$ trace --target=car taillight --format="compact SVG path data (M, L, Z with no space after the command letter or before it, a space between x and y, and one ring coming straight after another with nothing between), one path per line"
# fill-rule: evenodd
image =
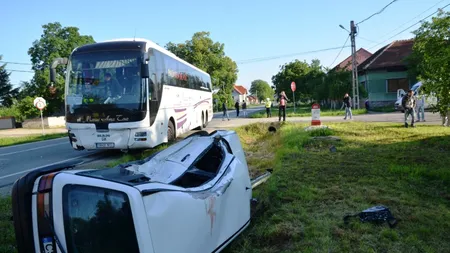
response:
M56 247L53 228L54 226L53 222L52 205L52 186L54 177L58 173L53 173L41 177L38 188L37 199L37 213L38 225L39 243L44 252L55 252Z

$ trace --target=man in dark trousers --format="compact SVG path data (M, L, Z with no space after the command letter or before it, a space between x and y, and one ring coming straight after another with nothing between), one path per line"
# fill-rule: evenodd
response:
M247 116L247 110L246 112L247 106L247 104L245 100L243 100L242 109L244 118L245 117Z
M279 121L281 121L281 117L283 117L283 121L287 120L286 119L286 107L287 103L289 100L286 95L284 91L282 91L279 96L278 100L279 104Z
M227 100L225 100L222 104L223 115L222 120L223 122L225 118L225 116L226 116L229 122L229 120L230 120L227 108Z
M408 128L408 124L407 121L409 116L411 116L411 127L415 127L414 124L415 112L416 104L416 100L414 96L414 91L410 90L409 90L407 94L402 98L402 105L405 111L404 115L405 123L405 127Z
M239 117L239 110L240 108L239 101L236 101L235 105L237 117Z

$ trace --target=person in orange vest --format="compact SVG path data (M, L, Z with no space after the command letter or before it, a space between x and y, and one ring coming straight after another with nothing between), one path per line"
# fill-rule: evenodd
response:
M284 91L282 91L279 96L278 100L279 104L279 121L281 121L281 117L283 116L283 121L285 121L286 117L286 105L289 100L286 95Z

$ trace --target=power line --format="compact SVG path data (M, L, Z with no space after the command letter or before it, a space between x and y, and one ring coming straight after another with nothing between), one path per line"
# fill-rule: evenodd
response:
M379 11L375 13L363 20L356 24L357 25L362 23L368 20L374 16L381 13L389 6L399 0L393 0Z
M25 72L34 73L34 71L24 70L19 70L9 69L5 69L6 71L15 72Z
M9 64L24 65L33 65L30 63L26 63L14 62L4 61L0 61L0 63Z
M424 11L419 14L413 18L404 23L393 30L392 30L384 35L379 38L387 37L386 36L396 31L405 25L409 23L422 15L442 2L446 1L444 0L442 0L438 2ZM372 41L368 39L362 37L358 35L358 38L368 41L372 43L370 44L375 43L381 44L378 42Z
M341 49L341 47L332 47L334 48L330 48L315 50L302 52L289 54L276 56L266 57L256 58L238 61L236 61L238 65L239 64L244 64L257 62L270 60L288 57L299 55L307 54L311 53L315 53L333 50Z
M381 42L370 48L369 49L369 50L385 42L402 33L416 25L422 22L426 19L430 17L438 12L440 11L438 10L442 10L449 6L450 6L450 3L440 8L426 17L420 20L408 27L394 35L387 39Z
M344 44L339 52L333 61L329 66L328 69L332 66L340 55L342 51L346 45L350 36L347 36L347 38Z

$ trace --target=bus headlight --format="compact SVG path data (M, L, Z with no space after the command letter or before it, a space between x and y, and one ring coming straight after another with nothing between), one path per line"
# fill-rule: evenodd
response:
M147 132L136 132L135 135L135 137L143 137L147 136Z

